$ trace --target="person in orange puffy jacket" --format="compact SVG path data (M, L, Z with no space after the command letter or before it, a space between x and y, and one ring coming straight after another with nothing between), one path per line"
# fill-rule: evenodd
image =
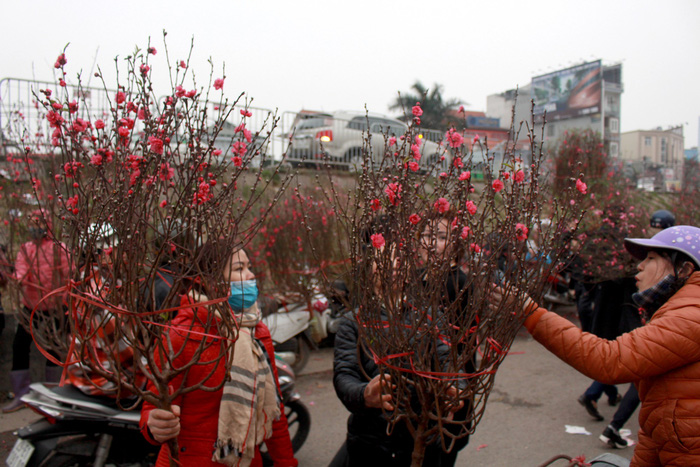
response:
M168 441L176 436L179 448L179 460L183 466L215 466L226 460L227 465L233 465L262 467L262 462L259 447L263 441L276 467L296 467L298 463L294 456L284 409L279 401L279 387L270 332L261 320L256 302L257 290L250 285L255 280L246 252L241 249L234 252L224 272L225 277L231 282L231 295L228 300L233 312L241 319L241 331L234 348L231 377L238 389L233 389L228 383L216 391L195 390L179 397L173 403L171 411L156 408L145 401L141 414L142 433L151 443L162 445L156 466L170 466ZM209 310L196 304L206 298L191 294L182 298L182 308L173 321L169 337L178 356L174 363L188 363L199 346L198 333L216 332L204 328ZM184 384L189 386L204 380L207 387L219 386L225 377L225 362L219 358L221 349L218 345L208 345L199 359L211 363L192 366L183 383L183 373L173 380L172 385ZM257 358L258 376L263 380L266 373L271 373L266 382L273 382L270 388L260 389L260 385L250 385L238 377L249 372L238 369L246 364L240 361L252 349ZM258 423L247 416L231 416L241 411L227 411L226 404L230 404L235 399L243 407L266 407L265 412L257 421L267 419L267 423ZM236 436L243 434L243 444L235 444ZM147 388L157 393L155 386L150 381ZM234 444L219 441L233 438Z
M529 299L523 310L530 313L524 324L535 339L565 362L589 377L607 384L635 383L641 402L638 441L630 466L683 466L700 465L700 228L688 226L675 226L662 231L650 239L625 239L625 246L629 253L641 260L635 280L639 292L633 295L633 299L644 311L648 319L647 324L613 340L603 339L582 331L567 319L539 307ZM502 298L501 291L497 289L493 299Z

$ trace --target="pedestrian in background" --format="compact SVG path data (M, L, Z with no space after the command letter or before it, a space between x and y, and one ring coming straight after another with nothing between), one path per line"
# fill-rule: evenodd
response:
M52 225L47 213L38 209L31 214L29 232L32 239L21 246L16 257L14 278L20 287L23 310L28 322L33 312L42 315L42 319L51 320L61 324L63 318L65 293L56 295L47 300L43 298L54 290L66 285L69 279L70 267L70 259L65 245L48 236ZM3 408L4 413L14 412L24 407L20 399L28 390L31 382L30 371L30 353L32 338L28 328L19 323L13 343L13 362L10 378L15 399ZM45 381L58 381L62 369L51 362L46 363Z

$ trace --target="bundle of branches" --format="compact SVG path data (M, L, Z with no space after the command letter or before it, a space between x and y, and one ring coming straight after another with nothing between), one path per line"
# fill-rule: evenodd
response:
M513 156L513 143L499 168L487 154L483 184L472 182L473 153L466 153L463 135L453 129L446 132L442 159L428 166L419 158L418 118L413 121L406 134L397 139L385 134L387 145L382 155L366 152L355 196L349 206L335 202L338 219L350 247L350 260L346 272L351 294L348 302L359 304L356 313L361 350L374 360L382 372L390 376L393 411L384 413L390 424L406 423L414 438L413 466L421 465L427 440L441 438L444 449L450 449L454 440L474 431L483 414L496 372L525 318L503 302L495 307L489 298L496 282L519 310L527 293L536 300L541 299L543 285L563 251L561 238L569 225L579 220L578 210L585 187L582 180L570 177L554 199L541 180L542 149L532 129L528 129L533 159L530 166ZM544 214L553 222L540 233L539 254L527 259L525 244L530 229ZM449 411L462 401L470 408L465 419L453 420ZM329 200L338 200L338 193L332 189L327 192ZM414 107L414 115L420 115L420 107Z
M218 390L204 385L206 381L191 381L180 386L169 384L178 377L187 382L186 376L193 367L210 363L198 361L206 349L218 349L220 358L227 360L237 333L237 323L226 302L230 285L223 280L223 270L234 249L247 242L288 182L284 179L256 222L250 221L250 210L271 182L249 164L253 157L265 158L268 133L252 135L245 125L252 112L237 99L231 103L223 94L224 77L215 79L210 72L208 86L186 90L183 85L190 74L188 63L182 60L175 70L169 67L172 89L164 99L155 98L151 78L155 48L149 46L144 52L138 49L126 59L126 82L118 82L117 92L110 96L110 113L78 117L83 100L72 100L58 88L54 93L43 92L40 102L53 129L52 142L61 152L61 170L53 175L58 217L64 222L61 237L74 259L70 296L71 347L66 364L80 364L117 387L117 395L128 392L147 399L159 408L169 409L172 399L197 389ZM188 334L197 350L183 363L183 346L175 349L169 339L172 320L182 306L208 306L207 323L198 323L209 332ZM214 145L225 121L235 120L236 134L227 144L234 157L221 161L222 150ZM119 349L127 348L132 351L133 368L125 368ZM152 381L158 391L150 392L139 384L138 372ZM62 53L55 66L65 74L66 58ZM276 116L268 115L269 126L276 124ZM179 452L171 445L171 454Z
M299 181L294 191L288 191L266 218L254 242L258 246L253 249L257 267L266 272L264 284L279 298L286 302L304 302L311 311L313 297L319 292L319 288L323 283L322 276L334 277L347 257L347 246L342 242L338 242L338 226L334 208L325 198L318 188L304 186Z

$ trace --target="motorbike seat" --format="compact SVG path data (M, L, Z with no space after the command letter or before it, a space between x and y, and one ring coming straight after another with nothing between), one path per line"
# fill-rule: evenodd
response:
M85 394L76 387L66 383L64 386L56 386L50 389L52 392L62 397L84 402L99 404L115 410L124 410L119 406L117 398L115 398L104 396L96 396ZM126 408L132 408L137 401L136 397L131 399L121 399L121 407Z

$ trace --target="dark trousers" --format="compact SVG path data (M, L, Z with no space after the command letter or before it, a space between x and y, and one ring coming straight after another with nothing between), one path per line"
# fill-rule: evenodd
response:
M331 466L343 465L350 467L368 467L372 466L383 467L407 467L411 465L412 443L410 439L403 449L393 452L385 447L376 446L376 443L372 443L357 437L348 437L345 447L347 455L344 465L342 460L338 458L340 453L339 452L333 460ZM426 447L424 462L422 467L443 467L450 464L443 464L444 461L442 457L443 452L439 445L435 444L431 444Z
M22 325L18 325L13 342L13 357L12 371L22 370L26 370L30 368L30 353L33 340L31 334L25 330L25 329ZM46 366L57 366L50 361L47 361ZM25 312L29 313L29 310L25 309Z
M630 384L629 388L623 397L610 425L618 430L622 428L627 421L631 418L640 403L638 392L634 384Z
M594 381L586 391L584 394L589 399L594 401L598 401L603 393L604 393L608 396L609 400L613 401L617 398L618 392L616 386L604 384L597 381Z

